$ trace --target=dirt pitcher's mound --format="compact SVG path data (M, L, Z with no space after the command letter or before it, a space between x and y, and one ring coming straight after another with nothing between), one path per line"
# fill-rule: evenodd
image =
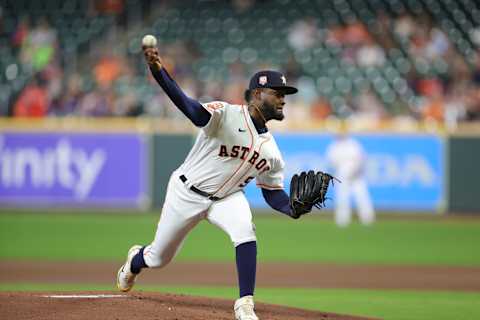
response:
M201 320L234 319L233 310L233 301L190 296L140 292L128 294L118 294L118 292L82 292L78 293L66 292L30 292L26 293L20 292L1 292L0 297L0 310L2 319L55 319L68 320L75 319L104 320L108 319L119 320ZM257 314L261 320L332 319L338 320L355 319L368 319L357 317L328 313L308 311L300 309L257 303L256 308Z

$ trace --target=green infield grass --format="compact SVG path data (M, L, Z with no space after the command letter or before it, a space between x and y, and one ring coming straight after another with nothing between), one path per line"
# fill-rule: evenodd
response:
M474 266L480 265L480 255L477 250L480 239L480 220L414 219L381 219L374 225L367 228L356 223L344 229L339 228L329 219L312 216L297 221L280 215L256 215L254 220L257 232L260 261L277 262L325 262L351 264L402 264ZM7 213L3 212L0 216L0 259L86 260L123 260L126 250L134 243L146 244L152 241L158 219L158 214L106 214L61 212L51 213ZM178 257L178 261L232 261L234 252L229 239L223 232L204 220L192 231Z
M425 291L337 289L310 289L288 288L257 288L256 293L256 300L262 302L322 311L395 320L426 320L430 319L441 320L463 320L480 319L480 293ZM154 291L231 299L235 299L237 294L236 288L224 287L168 287L142 286L138 285L135 289L145 291ZM79 285L71 284L66 285L56 284L0 284L0 290L7 291L71 291L94 290L113 290L111 286L103 286L83 284Z

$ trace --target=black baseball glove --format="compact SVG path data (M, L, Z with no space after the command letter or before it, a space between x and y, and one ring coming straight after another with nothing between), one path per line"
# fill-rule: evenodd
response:
M314 206L320 209L320 208L324 207L326 196L330 182L336 179L329 174L320 171L316 173L311 169L308 173L304 171L299 174L301 175L296 174L292 177L290 185L290 206L292 210L291 218L297 219L303 215L310 212Z

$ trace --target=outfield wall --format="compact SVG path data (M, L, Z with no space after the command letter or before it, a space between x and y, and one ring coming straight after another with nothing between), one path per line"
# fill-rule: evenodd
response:
M449 177L449 183L447 192L448 202L448 211L458 213L462 212L474 214L480 214L480 172L479 168L480 162L480 138L476 136L462 135L464 136L454 136L449 139L448 144L449 161L448 165Z
M48 126L43 122L35 122L35 126L23 120L19 126L15 121L0 121L0 206L55 207L95 207L147 209L161 207L169 175L184 159L193 142L196 132L173 126L161 125L162 131L150 123L136 120L128 122L94 120L75 122L48 120ZM467 138L453 137L416 131L416 133L395 133L381 132L354 134L368 153L366 172L370 190L375 206L380 210L402 212L443 212L447 210L458 212L479 212L477 183L480 179L471 164L480 162L480 136ZM318 133L326 130L318 130L304 133L279 132L274 134L285 159L287 190L290 177L294 172L310 169L330 171L325 159L325 149L333 138L332 134ZM255 183L251 182L245 192L253 208L267 208Z
M193 144L193 135L181 134L168 135L162 134L153 134L152 154L151 158L152 162L151 169L151 175L152 179L151 183L152 197L152 206L156 208L161 208L164 200L168 180L171 174L183 161L186 157Z

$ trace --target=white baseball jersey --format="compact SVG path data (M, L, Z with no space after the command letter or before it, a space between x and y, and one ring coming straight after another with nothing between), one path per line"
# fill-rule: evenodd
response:
M336 174L340 180L345 179L352 179L358 177L362 172L365 165L365 155L361 146L357 141L349 137L345 137L336 141L329 146L326 152L328 161L335 167Z
M231 105L225 102L216 101L202 105L211 115L211 119L200 131L193 147L184 162L176 172L187 177L187 186L192 185L203 191L215 196L221 198L241 190L252 180L256 178L257 186L267 189L283 189L284 169L284 163L277 145L272 135L268 132L259 134L256 129L248 111L248 107L244 105Z

